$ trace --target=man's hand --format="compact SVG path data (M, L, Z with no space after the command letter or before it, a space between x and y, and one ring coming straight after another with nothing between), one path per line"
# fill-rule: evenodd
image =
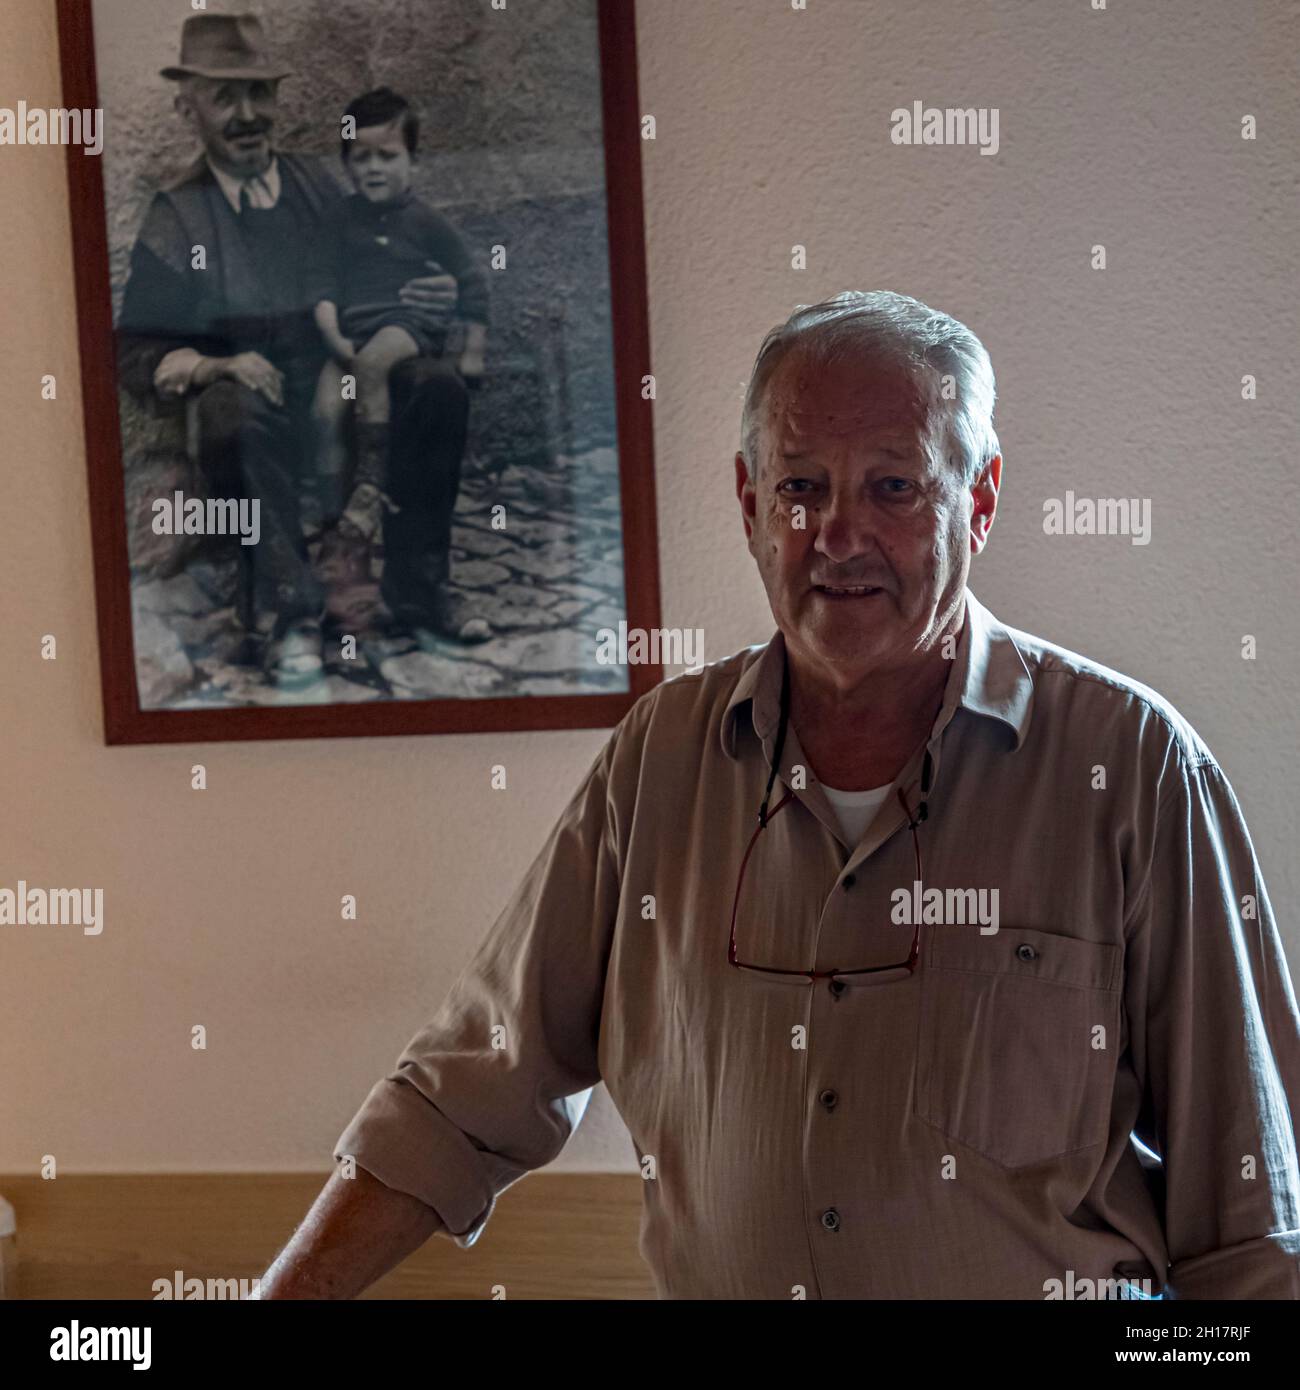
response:
M399 302L417 311L432 331L438 331L445 327L457 304L459 291L456 278L443 270L437 262L427 261L431 275L410 280L399 291Z
M199 366L205 359L189 349L171 351L160 361L153 377L153 386L159 396L172 398L181 397L186 393Z
M283 374L257 352L246 352L227 358L206 358L196 367L193 379L194 385L205 385L218 378L230 379L260 394L274 406L284 405ZM210 370L206 368L209 363L215 364Z

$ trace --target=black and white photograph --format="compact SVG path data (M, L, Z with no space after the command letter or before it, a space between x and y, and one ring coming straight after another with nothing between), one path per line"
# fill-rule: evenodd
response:
M94 61L109 139L102 157L137 701L143 711L628 693L628 663L610 659L611 637L628 621L597 2L576 0L500 14L453 0L280 0L191 7L172 0L93 0Z

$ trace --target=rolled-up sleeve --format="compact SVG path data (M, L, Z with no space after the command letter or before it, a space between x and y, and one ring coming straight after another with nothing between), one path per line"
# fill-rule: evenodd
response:
M583 779L512 898L432 1019L409 1043L391 1074L377 1083L334 1147L336 1159L348 1155L387 1186L413 1195L435 1210L455 1243L468 1247L479 1237L501 1192L525 1174L555 1159L577 1124L599 1075L598 1050L605 974L618 907L619 876L609 796L610 765L618 738L617 729Z
M1127 1007L1132 1053L1145 1096L1136 1134L1162 1158L1169 1295L1183 1299L1300 1298L1300 1204L1295 1119L1300 1100L1300 1020L1282 942L1244 818L1229 782L1213 760L1194 762L1171 759L1160 797L1150 868L1128 923Z

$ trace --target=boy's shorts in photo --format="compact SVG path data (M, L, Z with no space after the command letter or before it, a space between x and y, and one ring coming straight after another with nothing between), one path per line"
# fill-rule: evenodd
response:
M384 326L395 326L404 329L415 340L421 356L441 356L446 349L447 327L435 331L422 317L400 304L386 303L352 306L339 312L339 325L343 336L353 341L359 348Z

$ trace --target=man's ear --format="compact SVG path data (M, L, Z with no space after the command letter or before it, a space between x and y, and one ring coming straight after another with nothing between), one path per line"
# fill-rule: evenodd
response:
M736 494L741 506L742 519L747 540L752 540L756 503L756 489L747 469L743 453L738 451L735 456Z
M987 544L989 532L995 518L1002 465L1002 459L1000 454L989 461L971 490L973 506L971 520L971 554L978 555Z

